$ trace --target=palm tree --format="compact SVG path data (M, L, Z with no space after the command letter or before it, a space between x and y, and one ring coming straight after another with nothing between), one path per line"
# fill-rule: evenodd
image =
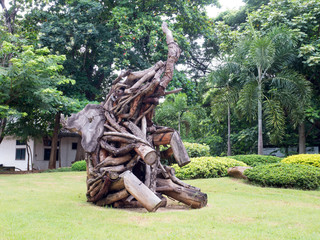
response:
M213 87L208 93L211 99L212 113L216 119L219 121L227 116L228 133L227 138L227 155L231 156L232 153L231 148L231 109L236 103L238 99L239 82L235 81L239 78L239 65L235 63L231 62L226 62L218 67L215 71L211 72L209 76L209 82L211 87Z
M284 133L285 117L285 111L287 110L289 116L295 124L302 123L304 108L307 103L310 96L310 86L303 76L293 71L288 69L289 64L295 59L295 43L292 32L287 29L280 27L276 27L265 33L255 31L251 24L251 36L240 42L237 55L242 61L248 72L248 76L240 94L239 105L240 109L249 116L257 116L258 122L258 154L263 154L263 136L262 132L263 126L263 109L266 116L266 125L271 131L271 136L270 140L275 143L281 139Z

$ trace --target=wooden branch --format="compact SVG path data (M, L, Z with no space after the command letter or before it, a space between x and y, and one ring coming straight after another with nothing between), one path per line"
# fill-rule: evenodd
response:
M157 190L158 188L160 193L161 192L170 197L184 203L189 206L193 208L200 208L206 206L207 202L207 194L189 188L185 188L174 183L169 179L161 179L157 178ZM166 189L167 187L167 190L160 190L162 189ZM174 190L169 190L172 188Z
M125 189L116 193L110 194L106 197L96 202L96 205L101 206L103 206L108 205L125 198L129 196L129 194Z
M170 144L172 137L172 135L175 133L173 132L166 132L162 133L154 133L153 136L153 144L157 146Z
M106 158L95 167L95 169L97 169L103 167L110 166L114 166L122 164L129 161L132 158L130 154L128 154L123 156L115 158L115 157L110 156Z
M106 142L101 141L100 144L102 148L106 150L110 153L115 156L120 156L128 154L131 151L136 148L137 145L135 144L129 144L124 147L120 148L116 148L111 146L111 145Z
M180 88L170 91L165 92L164 95L169 95L170 94L177 93L183 90L182 88Z
M120 178L116 181L111 183L110 188L109 186L109 191L119 191L125 188L124 186L124 182L123 178Z
M169 166L164 166L164 167L169 175L170 179L175 183L186 188L188 188L193 189L197 191L201 191L201 189L190 185L185 183L179 179L175 176L175 172L174 168L173 168Z
M123 165L116 165L118 166L106 167L102 167L99 169L100 173L109 172L123 172L127 170L125 166Z
M143 133L139 127L137 125L130 121L125 122L121 123L126 127L136 136L146 141L146 133Z
M132 82L137 79L141 78L147 74L149 72L153 70L156 71L164 65L165 64L161 61L160 61L155 64L155 65L148 69L141 71L137 72L133 72L130 74L129 75L124 83L127 84L131 83Z
M164 92L170 81L172 80L175 63L176 63L180 56L181 51L177 43L174 42L173 36L171 30L168 29L167 23L163 22L162 27L163 32L166 34L166 41L168 45L168 57L166 63L166 68L165 73L161 81L159 90L159 94L163 96L165 92Z

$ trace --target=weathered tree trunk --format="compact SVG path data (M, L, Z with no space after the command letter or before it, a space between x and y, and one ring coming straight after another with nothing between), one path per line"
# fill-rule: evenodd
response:
M259 75L258 92L258 153L259 155L263 155L263 141L262 124L262 85L260 78L261 78L261 72L259 69Z
M306 139L305 128L305 124L303 123L301 123L298 128L299 136L299 154L305 154L306 152Z
M9 33L14 34L14 23L18 10L18 9L15 5L15 1L13 1L13 6L11 6L11 10L9 11L6 6L5 4L5 0L0 0L0 5L1 5L4 12L5 22L5 24L7 28Z
M84 160L85 158L85 152L81 144L81 140L82 140L81 136L80 136L77 141L77 147L76 154L75 158L73 162L78 162L76 161Z
M54 128L53 135L51 142L51 148L49 164L48 168L50 169L54 169L56 168L57 150L58 137L60 125L60 112L57 112L55 116Z
M80 112L72 116L63 122L65 128L79 133L82 137L81 143L87 154L87 195L88 201L100 206L111 205L115 207L143 207L150 211L155 211L161 206L165 206L167 201L160 193L163 193L194 208L199 208L205 206L207 201L207 196L198 189L182 182L174 174L174 170L167 166L163 166L160 160L160 155L169 157L173 155L180 167L191 162L178 132L171 128L156 126L152 120L155 108L161 96L181 91L180 89L169 92L164 91L172 78L175 64L179 57L181 51L173 39L171 32L164 23L162 27L167 37L168 51L168 57L166 62L159 61L153 67L139 72L124 71L114 80L104 103L100 105L88 105ZM168 145L172 146L167 150L160 153L160 145Z
M7 118L4 118L0 119L0 144L1 144L4 138L4 133L7 121Z
M230 106L228 102L228 121L227 119L228 123L228 133L227 148L227 156L231 156L232 152L231 154L231 119Z

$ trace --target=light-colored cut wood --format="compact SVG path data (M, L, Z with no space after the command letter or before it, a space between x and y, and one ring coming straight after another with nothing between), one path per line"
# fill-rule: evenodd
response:
M136 200L140 202L149 212L152 212L156 211L161 204L161 199L159 198L145 185L130 171L127 171L120 175L124 180L124 184L126 189L130 194L134 196Z
M180 167L181 167L191 162L190 161L190 160L187 152L179 135L178 132L174 132L174 133L172 136L170 143L170 145L173 151L174 157Z

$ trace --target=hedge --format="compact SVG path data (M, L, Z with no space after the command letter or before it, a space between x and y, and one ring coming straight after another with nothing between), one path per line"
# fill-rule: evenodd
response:
M274 164L260 165L253 168L245 170L244 174L247 176L249 181L256 184L263 186L290 188L308 189L311 190L319 188L320 184L320 169L316 167L299 164L294 164L276 163Z
M283 163L294 164L301 164L308 165L320 168L320 154L301 154L297 155L293 155L283 159L281 162Z
M273 156L263 155L257 155L251 154L253 155L240 155L230 156L230 158L235 159L239 161L241 161L252 167L256 166L261 165L272 163L277 163L281 161L281 158Z
M82 161L78 161L72 164L71 169L74 171L86 171L86 161L84 160L80 160Z
M214 178L227 176L227 169L231 167L238 166L248 166L244 163L230 158L222 157L201 157L199 158L191 158L191 162L187 165L181 168L176 164L172 165L176 172L176 176L181 179L185 179L206 178Z
M202 157L209 156L210 156L210 150L209 146L203 144L193 143L183 142L184 145L190 158Z

